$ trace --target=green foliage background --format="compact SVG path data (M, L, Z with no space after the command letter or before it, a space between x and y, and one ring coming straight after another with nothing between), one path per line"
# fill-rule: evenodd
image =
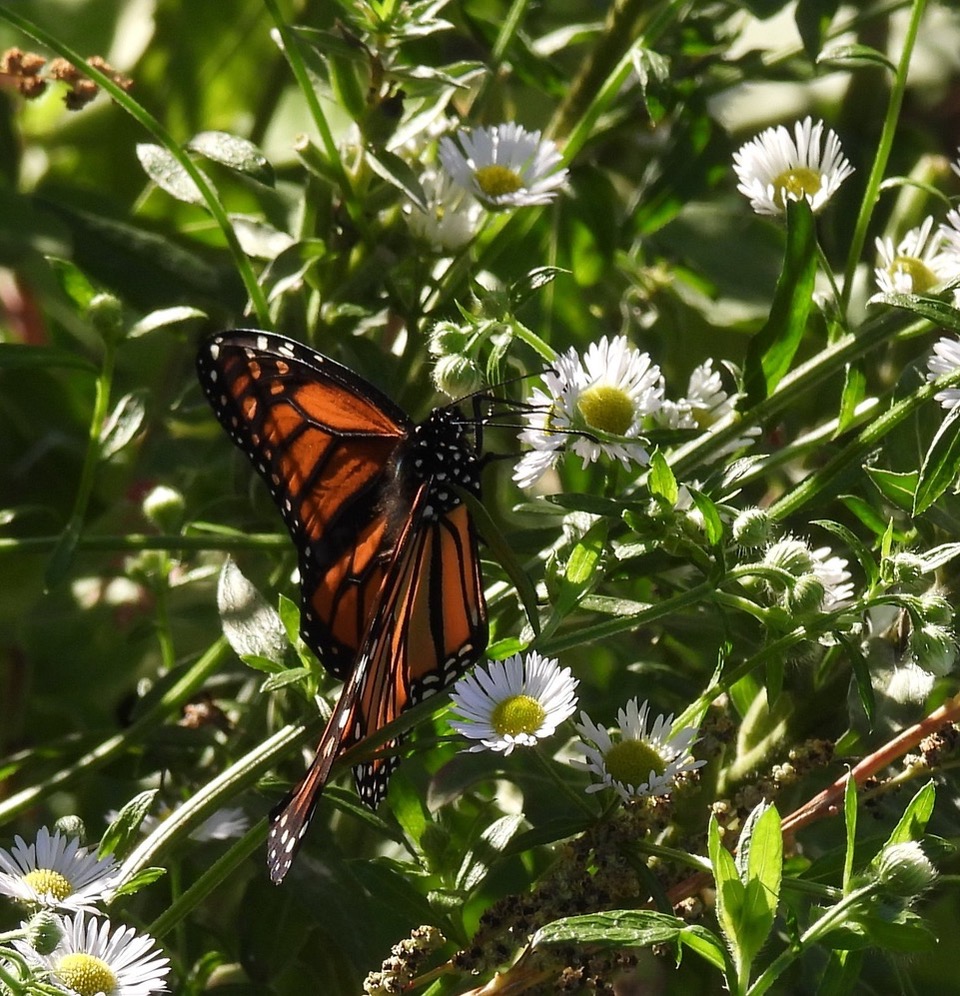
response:
M420 418L434 405L425 335L430 323L476 305L474 276L509 286L538 265L565 271L509 314L558 351L624 332L661 365L672 397L682 394L691 370L708 356L743 368L751 340L766 321L787 247L785 226L754 215L736 188L731 154L762 127L812 115L826 118L857 170L815 226L824 264L843 274L889 105L894 74L871 60L816 63L816 54L842 34L896 59L910 4L758 3L618 3L627 33L603 32L612 5L580 0L511 6L498 0L454 1L440 12L454 28L403 42L398 66L434 67L475 62L486 69L445 106L477 125L511 120L551 131L570 156L570 191L554 207L519 211L484 232L470 263L444 278L439 305L424 305L429 263L398 218L396 187L365 174L358 222L342 202L304 97L272 35L271 5L255 0L185 3L139 0L32 0L9 7L82 55L100 54L135 81L131 94L181 146L203 131L236 133L263 149L272 173L269 184L195 156L231 215L247 215L295 238L295 247L270 264L254 258L273 326L344 361ZM319 722L298 686L263 694L259 675L221 644L215 579L227 551L274 606L279 593L295 600L294 555L266 491L217 426L196 384L192 359L201 332L257 325L238 266L208 210L170 197L146 178L135 147L156 139L108 97L70 114L57 87L32 103L0 87L0 463L0 744L1 804L38 785L29 806L7 805L3 840L75 811L98 840L112 811L150 787L172 808L289 722ZM216 978L235 992L352 992L414 925L441 923L455 949L466 948L494 899L526 892L555 861L557 843L592 822L556 797L555 785L526 759L457 754L442 718L426 718L378 816L363 813L347 783L328 792L299 863L303 869L279 890L268 884L255 834L246 859L162 938L175 962L174 992L201 992ZM932 342L960 325L955 309L914 300L868 309L874 236L900 233L957 196L958 64L947 39L960 43L960 19L949 5L928 5L885 177L910 176L921 185L891 184L878 198L844 316L813 308L792 367L813 363L848 333L871 344L849 358L864 387L855 397L845 363L828 363L767 420L734 505L772 504L811 478L893 402L917 394ZM541 556L560 536L558 508L529 500L511 482L509 461L495 461L485 482L485 504L547 594L545 653L555 653L580 677L582 706L603 723L632 695L679 714L704 691L718 663L746 661L779 635L753 616L702 602L607 636L591 628L615 613L594 595L652 606L732 567L730 536L693 561L677 519L662 509L639 523L613 515L599 536L602 563L580 589ZM879 700L872 724L863 717L864 674L834 650L810 661L778 660L784 690L772 715L750 712L771 672L761 668L738 684L725 708L737 732L678 816L705 855L707 809L726 770L730 792L753 775L742 757L756 747L766 768L812 737L845 738L849 758L861 757L950 698L956 682L940 680L923 708ZM951 486L917 516L867 479L862 466L918 472L944 415L928 400L786 515L780 527L842 550L835 536L813 523L827 518L850 530L878 564L891 549L928 549L960 539L960 506ZM117 347L109 407L128 397L129 439L97 463L75 547L61 539L77 508L104 346L93 298L114 295L124 331L163 309L186 308ZM922 909L940 943L918 959L862 960L854 991L887 991L893 964L899 991L947 990L955 973L949 941L960 925L956 891L945 886ZM182 834L156 860L168 875L119 905L121 918L148 929L226 849L224 842L191 842ZM688 953L679 968L643 953L641 976L653 992L719 992L719 976ZM954 871L958 797L951 759L933 770L940 793L932 825L941 872ZM491 558L492 645L501 657L522 644L523 613ZM294 749L256 785L252 776L229 799L259 819L303 769ZM837 819L804 831L813 882L838 875L846 843ZM859 827L862 854L872 856L920 783L880 795ZM280 1L282 21L335 35L357 4ZM307 60L335 137L346 136L350 119L322 43ZM629 479L570 460L563 469L564 493L622 498ZM668 61L642 88L634 71L604 100L599 86L632 42ZM182 518L157 525L142 514L143 497L161 483L183 495ZM521 794L525 832L499 853L482 835ZM800 960L781 984L784 992L813 992L830 954L823 948ZM836 762L790 788L777 803L783 816L843 772ZM107 763L43 784L147 716ZM216 704L228 719L192 729L179 722L184 697ZM687 468L718 505L727 498L722 465L706 459ZM441 104L437 82L405 78L405 106ZM363 121L371 148L396 125L386 100ZM540 370L542 361L515 339L504 375ZM850 403L877 399L834 431L808 437ZM45 50L0 16L0 45ZM806 908L798 901L778 919L779 944L794 934ZM497 38L511 9L524 12L499 58ZM487 979L464 976L428 991L463 992ZM936 578L951 599L957 568L948 561ZM310 679L329 702L338 685L317 670ZM211 662L188 696L177 693L201 660ZM613 544L632 541L644 549L618 562ZM863 564L847 549L859 591L867 586ZM502 431L490 445L511 453L516 439ZM367 67L347 60L363 95ZM957 478L948 438L947 478ZM563 619L548 609L570 599Z

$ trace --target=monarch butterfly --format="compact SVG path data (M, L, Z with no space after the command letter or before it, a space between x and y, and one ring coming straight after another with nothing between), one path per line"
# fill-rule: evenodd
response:
M409 707L447 685L479 657L488 643L487 615L474 525L457 489L479 496L480 432L477 420L469 421L455 405L438 407L419 425L376 388L344 366L286 337L258 331L237 330L214 335L201 344L197 358L198 377L218 419L266 482L298 550L301 585L301 635L328 670L345 683L307 773L271 814L267 860L270 878L279 884L289 869L336 759L345 749L377 731ZM353 773L360 798L373 809L382 799L398 759L395 753L359 764Z

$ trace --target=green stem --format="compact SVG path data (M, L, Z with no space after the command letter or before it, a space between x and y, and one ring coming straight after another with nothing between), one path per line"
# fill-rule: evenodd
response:
M83 551L108 552L142 551L148 549L171 551L214 551L229 552L253 550L281 551L290 549L290 539L287 535L275 534L224 535L208 533L193 535L154 535L133 533L121 536L117 535L96 536L82 535L77 538L76 548ZM54 549L61 540L59 535L33 537L0 537L0 553L47 552Z
M160 938L177 926L208 896L234 873L260 845L266 836L267 821L264 817L237 841L214 864L201 874L175 902L147 928L147 933L156 938Z
M0 802L0 825L51 795L54 791L62 789L127 752L139 750L157 727L194 695L219 668L231 652L225 638L219 638L207 651L181 678L166 691L156 704L122 732L108 738L73 762L36 785L23 789Z
M914 0L911 17L903 43L903 48L891 92L883 127L857 220L846 265L840 311L842 315L846 314L853 288L856 268L860 260L868 229L886 169L896 130L905 90L910 62L920 23L926 4L926 0Z
M719 422L707 433L676 449L668 458L672 470L679 479L688 479L700 467L714 459L712 455L742 435L745 427L762 424L789 408L816 385L822 385L828 378L842 370L845 365L895 337L911 337L934 328L932 321L912 317L907 325L901 312L889 311L868 322L854 335L847 335L827 347L783 378L774 394L760 402L742 415L735 412Z
M796 511L838 479L852 466L860 466L863 460L878 444L880 440L936 394L942 390L960 385L960 371L955 371L925 385L908 397L895 404L885 413L877 417L848 445L839 452L822 468L809 476L768 509L768 513L773 521L785 518Z
M795 944L783 952L772 962L746 991L749 996L760 996L770 988L782 972L809 947L845 921L850 913L879 888L877 883L871 883L845 897L810 926Z
M251 304L262 327L270 327L270 317L267 302L248 258L241 247L233 227L216 193L203 174L159 121L133 99L107 75L93 66L76 52L31 21L11 11L10 5L0 5L0 18L72 63L110 95L113 100L130 115L164 147L190 177L200 192L205 204L221 231L249 296Z

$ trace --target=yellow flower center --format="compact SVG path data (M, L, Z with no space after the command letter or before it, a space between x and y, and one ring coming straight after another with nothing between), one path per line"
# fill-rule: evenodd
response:
M607 771L613 779L626 786L636 787L647 782L652 771L661 776L666 770L665 760L649 744L641 740L627 739L614 744L604 755L604 763Z
M514 193L523 188L524 184L520 176L514 171L497 163L476 168L474 176L483 194L492 198Z
M935 274L918 258L909 256L897 256L891 263L887 271L893 279L899 274L905 274L910 280L913 293L922 293L928 291L939 282Z
M49 894L62 901L71 895L74 890L71 882L59 872L49 869L36 869L24 875L23 881L41 895Z
M635 412L633 401L621 388L608 385L595 385L582 392L577 403L579 410L589 426L611 434L624 435L634 422Z
M790 199L799 200L814 196L822 187L822 177L819 172L808 167L797 166L790 169L777 176L773 181L775 192L774 200L778 208L785 209L785 200Z
M500 736L509 735L515 736L521 733L534 734L541 726L546 716L546 712L538 700L528 695L522 694L513 696L498 703L492 712L491 724Z
M99 993L111 994L116 988L117 980L110 968L104 961L84 953L71 953L61 958L54 973L58 979L81 996L95 996Z

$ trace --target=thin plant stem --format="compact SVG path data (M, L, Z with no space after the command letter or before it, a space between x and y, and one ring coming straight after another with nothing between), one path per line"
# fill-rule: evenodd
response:
M839 312L845 315L850 302L856 269L861 257L873 211L877 201L891 151L903 100L911 58L920 24L926 5L926 0L914 0L909 24L904 37L903 48L891 91L883 126L855 227L847 260Z

